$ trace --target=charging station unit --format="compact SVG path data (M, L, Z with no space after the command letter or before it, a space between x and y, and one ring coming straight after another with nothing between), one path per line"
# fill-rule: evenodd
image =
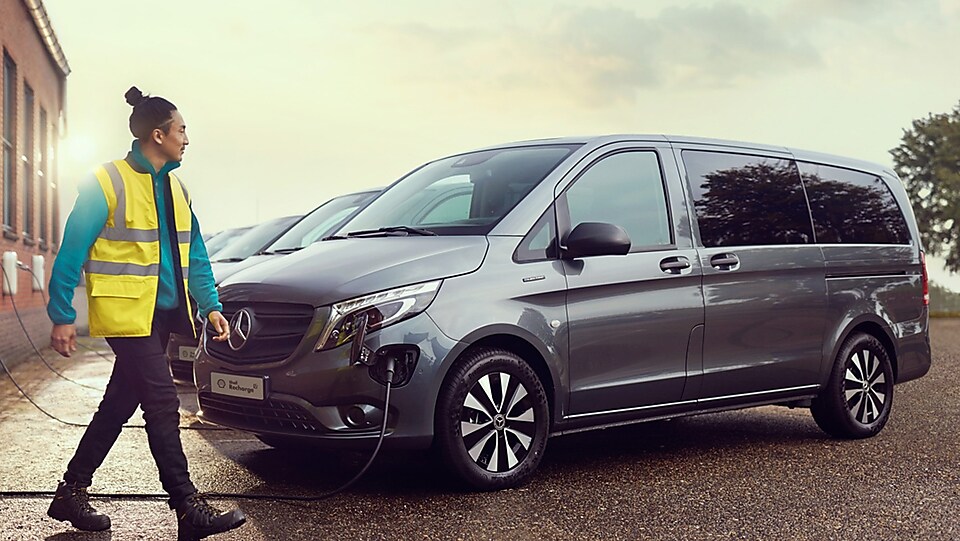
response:
M30 273L31 272L34 278L32 281L33 287L33 291L44 291L46 282L45 275L45 259L43 255L34 255L33 254Z
M8 251L3 253L2 259L3 277L3 295L17 295L17 253L13 251Z

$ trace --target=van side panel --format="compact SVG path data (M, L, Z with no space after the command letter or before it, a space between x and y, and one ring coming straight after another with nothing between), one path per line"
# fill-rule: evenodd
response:
M865 315L874 316L888 332L893 344L898 382L914 379L926 373L930 365L927 311L923 305L919 261L913 260L914 246L882 246L826 245L822 247L827 271L827 285L829 304L827 326L832 329L831 338L824 343L824 367L822 371L825 378L843 340L852 326Z

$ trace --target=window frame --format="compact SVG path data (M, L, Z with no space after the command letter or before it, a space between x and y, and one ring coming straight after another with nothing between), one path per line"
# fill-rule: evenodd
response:
M0 175L2 184L1 188L3 201L0 210L0 223L4 238L15 240L20 237L16 234L17 225L16 207L17 195L17 159L16 155L17 139L17 115L18 105L17 101L18 77L17 65L8 50L4 48L3 53L1 90L2 96L3 124L0 128Z
M21 159L23 170L21 186L23 190L23 220L22 233L24 242L32 244L35 237L34 222L36 218L34 208L36 185L36 146L35 142L36 132L35 128L36 118L36 93L28 82L24 81L23 85L24 91L24 116L23 127L24 147Z
M674 210L671 204L671 194L664 165L664 160L660 149L655 147L635 146L612 149L590 160L563 189L555 198L556 215L557 239L561 254L565 246L565 240L572 230L567 194L594 166L606 159L616 155L632 153L652 153L656 159L660 178L660 184L663 191L663 202L666 210L667 230L670 237L670 244L642 245L635 245L631 238L631 247L628 254L676 250L678 246L677 241L677 233L674 226ZM537 224L541 223L538 218Z
M39 201L39 224L37 236L42 249L46 249L49 236L49 189L47 179L49 172L50 165L49 119L46 109L40 105L39 110L39 151L37 175L37 182Z

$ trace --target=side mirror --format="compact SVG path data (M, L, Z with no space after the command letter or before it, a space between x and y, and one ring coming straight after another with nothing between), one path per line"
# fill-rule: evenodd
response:
M584 222L577 225L567 236L564 243L563 259L575 259L584 257L608 255L624 255L628 253L631 246L631 242L625 230L621 227L613 224L593 222Z

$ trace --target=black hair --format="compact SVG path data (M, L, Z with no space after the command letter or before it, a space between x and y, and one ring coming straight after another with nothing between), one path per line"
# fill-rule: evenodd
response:
M145 96L137 87L133 86L124 94L127 103L134 107L128 123L132 133L137 139L142 140L149 138L154 129L159 129L168 134L173 113L177 108L173 103L161 97L155 96Z

